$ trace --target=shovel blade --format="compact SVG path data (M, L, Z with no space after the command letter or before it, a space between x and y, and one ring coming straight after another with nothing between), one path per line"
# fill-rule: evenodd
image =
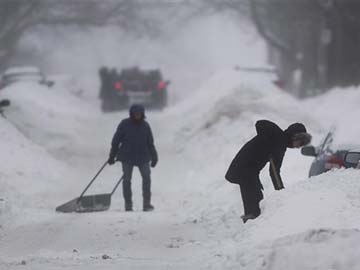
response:
M105 211L109 209L110 208L111 200L111 194L99 194L95 195L89 195L81 197L76 198L64 204L57 207L55 211L67 213L73 212L77 212L81 213L86 212Z
M72 212L76 212L79 206L78 199L80 198L76 198L68 202L57 207L56 210L58 212L68 213Z
M111 200L111 194L100 194L96 195L90 195L84 196L80 199L79 206L77 210L77 212L88 212L101 211L105 211L109 209L110 208Z

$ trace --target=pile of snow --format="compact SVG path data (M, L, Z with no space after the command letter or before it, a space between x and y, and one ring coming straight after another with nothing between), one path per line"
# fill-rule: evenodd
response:
M100 113L100 108L86 102L81 98L68 91L68 89L59 87L49 88L35 83L25 82L19 82L4 89L1 93L1 97L9 99L12 105L7 108L5 113L8 120L15 126L28 138L46 149L56 157L63 159L79 151L85 152L83 144L84 136L91 136L91 134L84 134L83 129L84 124L92 125L95 130L96 126L96 118ZM67 151L73 149L71 153Z
M85 123L89 123L88 118L93 119L100 113L98 109L84 102L64 89L58 88L50 88L40 85L35 82L18 82L1 91L1 99L10 99L11 105L3 110L6 118L0 119L2 159L1 184L1 191L0 198L3 198L0 205L2 213L7 212L1 216L3 220L2 224L12 222L11 216L15 218L26 213L33 216L40 210L49 213L53 213L55 208L59 203L69 199L74 193L68 193L69 186L78 186L76 172L70 170L63 160L67 160L69 165L73 165L72 159L73 153L82 151L86 153L89 145L84 145L82 127ZM36 212L30 211L35 208Z
M314 117L318 118L321 122L323 126L329 130L333 127L335 128L336 140L333 142L337 145L346 144L352 144L359 145L360 143L359 139L360 129L360 125L353 125L356 123L358 115L360 115L360 109L359 105L360 99L360 92L358 87L350 87L348 88L337 88L330 91L325 94L305 101L305 109L311 111Z
M1 224L5 225L14 222L30 222L42 215L46 217L55 214L55 207L66 201L78 196L97 169L91 167L94 162L98 168L108 152L111 137L115 124L110 131L98 129L99 123L103 119L97 119L101 114L100 110L72 93L65 88L50 88L40 85L35 82L18 82L1 90L1 99L9 99L11 103L9 107L4 108L4 114L6 118L0 118L1 123L0 128L2 154L0 158L3 165L0 176L1 193L0 194ZM87 157L90 169L83 174L79 170L77 162L77 157Z
M0 224L5 227L13 225L15 220L23 222L29 218L32 220L38 218L38 209L48 213L52 212L61 197L66 191L63 186L69 185L74 180L68 172L68 168L53 158L42 148L35 144L27 138L5 119L0 118L0 134L1 138L0 143L1 150L0 161L1 165L0 182Z
M240 220L242 205L238 187L227 183L224 179L225 172L235 154L243 144L255 135L254 123L260 119L271 119L284 129L293 122L302 122L313 136L315 145L326 133L330 127L335 125L343 142L356 139L359 132L349 132L349 124L354 122L353 117L343 118L358 112L359 89L340 89L318 98L299 101L277 89L270 82L271 78L264 75L252 75L224 69L210 78L190 100L168 110L167 121L171 126L171 119L178 119L170 128L175 131L172 143L177 154L185 156L189 169L185 183L196 195L196 201L190 205L188 222L198 222L208 229L211 237L224 239L213 254L216 258L206 265L210 268L217 269L226 265L228 269L288 269L290 264L292 269L325 269L332 265L338 265L342 268L356 269L360 266L360 262L351 248L354 243L352 237L359 238L360 215L358 210L360 206L360 170L340 170L309 179L307 177L312 159L301 155L298 150L288 150L283 163L282 174L286 189L281 192L274 191L266 169L262 173L261 178L265 188L265 200L262 204L263 214L258 219L243 226ZM350 252L340 257L333 257L334 252L339 246ZM316 255L309 256L309 252L302 252L303 246L310 246ZM349 101L339 106L339 99ZM280 251L287 250L283 257Z
M262 264L264 269L290 269L288 268L297 269L344 269L355 270L359 268L360 264L360 260L357 254L357 250L359 247L360 233L359 229L342 229L338 230L328 229L310 229L303 233L293 235L282 238L275 242L270 246L271 250L265 258Z
M105 268L118 269L120 265L127 269L233 269L255 270L322 269L360 269L358 252L360 236L360 170L336 170L308 179L308 172L312 158L302 156L298 150L287 150L281 172L286 189L274 191L266 168L261 175L265 199L261 202L262 216L243 225L240 218L243 209L238 186L225 182L224 175L232 159L243 144L255 135L255 122L260 119L272 120L284 129L293 122L303 122L313 137L314 144L318 143L331 126L335 125L340 143L357 142L360 130L354 120L359 113L360 92L358 88L336 89L319 97L298 101L272 84L272 75L234 70L233 66L261 66L265 57L264 43L245 22L242 28L233 18L225 14L195 19L175 31L167 25L167 35L155 38L131 36L110 29L68 34L68 39L59 43L51 37L39 39L36 33L31 37L42 46L47 43L52 51L44 64L48 71L71 72L73 77L58 77L53 89L27 83L14 84L1 92L1 98L10 98L12 105L5 110L6 119L0 118L0 146L2 150L0 180L0 219L2 244L0 248L0 267L15 268L24 262L34 269L76 268L81 269ZM127 116L126 112L104 115L100 112L97 99L99 84L97 70L102 65L120 68L139 64L139 58L145 67L159 67L172 83L169 88L173 98L183 100L161 112L147 112L148 120L152 126L160 158L159 165L153 171L153 197L156 211L148 215L141 212L123 213L121 192L115 193L111 211L89 215L55 215L54 208L79 194L98 165L93 165L108 154L110 139L119 120ZM135 210L141 203L141 186L138 173L134 171L133 186ZM121 173L121 167L114 165L104 179L99 185L113 185L112 179ZM74 162L78 154L86 165L82 173Z
M207 183L209 178L223 179L224 174L232 159L243 144L256 135L255 126L256 121L263 119L272 120L284 129L289 125L295 122L303 122L310 133L317 135L323 131L322 123L313 118L303 107L302 103L276 87L272 82L272 75L241 72L234 70L222 70L210 77L194 95L191 100L184 101L168 111L165 117L170 129L174 131L174 136L169 139L178 154L187 156L191 167L199 174L197 178L202 179ZM307 177L308 171L302 168L308 168L311 160L300 156L299 151L289 150L289 155L294 159L299 159L297 163L288 163L285 159L283 172L286 177L293 181Z
M222 261L214 260L215 268L223 263L227 266L225 269L239 268L244 269L328 269L335 264L340 269L359 269L360 261L355 251L359 245L355 239L359 239L360 235L359 227L360 217L360 184L359 180L360 170L347 169L349 170L339 170L301 181L290 186L282 192L274 192L265 198L261 205L263 213L256 221L249 221L244 225L240 224L240 219L235 210L223 212L219 219L220 210L215 213L209 212L203 215L205 221L211 224L211 233L220 235L225 239L217 250Z
M5 112L9 120L0 119L0 130L3 168L0 177L1 192L0 196L1 222L9 225L34 223L26 237L35 237L45 225L38 222L42 217L51 228L47 232L51 236L51 229L56 228L65 237L53 248L64 252L64 257L60 256L61 266L71 262L68 243L76 243L92 257L99 247L88 249L89 243L79 244L75 238L85 239L91 231L95 236L91 241L98 241L95 232L108 237L102 246L118 260L125 260L117 253L118 243L126 240L132 245L154 245L151 232L139 233L134 229L146 227L159 232L158 238L165 242L162 235L167 235L168 246L177 247L177 252L165 250L158 246L153 254L183 258L197 248L205 251L198 260L204 269L278 269L324 269L335 267L342 269L359 269L360 263L356 251L358 247L360 216L360 170L337 170L308 179L307 174L312 159L301 155L298 150L288 150L283 163L282 174L286 190L274 191L266 169L261 175L265 197L261 204L262 214L258 219L241 224L242 205L239 188L225 181L224 174L232 159L241 146L255 135L255 122L260 119L274 120L282 129L294 122L303 122L315 139L322 136L328 127L327 116L332 118L343 135L350 120L344 122L340 109L344 115L357 111L358 91L349 89L340 95L349 104L339 106L329 115L329 111L340 97L337 90L319 98L299 101L273 86L269 75L253 74L226 69L213 74L191 98L161 112L148 112L148 118L153 128L160 156L160 164L154 171L153 195L160 202L155 214L147 216L139 212L130 217L118 209L113 212L103 213L102 218L91 220L91 216L79 217L75 222L76 231L82 233L77 235L62 228L71 217L59 225L59 218L54 217L54 207L66 199L71 199L83 182L75 184L74 170L58 160L70 160L80 151L90 161L93 151L98 157L108 150L110 138L119 119L126 114L102 115L97 109L65 90L61 91L24 84L17 84L2 91L2 97L11 99L12 104ZM41 262L52 256L54 250L40 254L22 249L22 253ZM175 238L172 234L174 230L184 237L191 235L193 229L197 235L191 239ZM114 234L120 239L115 245L111 242ZM128 232L120 235L117 226ZM342 251L339 256L333 256L338 249ZM348 138L356 138L356 133L351 133ZM90 262L85 255L86 268ZM52 264L53 260L48 260L46 267ZM131 246L130 250L137 250L137 246ZM34 244L35 250L43 248ZM117 229L110 229L114 223ZM13 264L13 259L5 259ZM94 168L89 165L86 170Z

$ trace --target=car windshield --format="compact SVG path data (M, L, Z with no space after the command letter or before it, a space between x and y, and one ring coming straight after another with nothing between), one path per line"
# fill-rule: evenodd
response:
M333 131L329 131L323 138L323 139L313 145L317 146L318 150L319 151L323 153L332 153L338 151L349 151L356 149L360 149L360 147L358 143L344 139L342 135L337 133Z
M27 72L29 73L20 73L4 75L4 78L22 78L26 77L33 78L41 78L41 74L37 73L33 73Z
M6 71L3 76L2 79L5 83L8 83L20 81L40 81L44 78L43 77L39 70L35 69L13 69Z

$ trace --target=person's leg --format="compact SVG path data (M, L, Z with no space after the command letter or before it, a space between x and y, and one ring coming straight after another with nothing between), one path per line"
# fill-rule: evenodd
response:
M123 162L122 164L123 172L123 180L122 184L123 190L123 195L125 202L125 210L128 211L132 211L132 199L131 182L133 167L132 165L128 164L127 164Z
M244 211L244 215L250 214L250 201L247 186L246 188L246 184L242 183L240 184L239 184L241 195L242 200L243 204Z
M151 172L149 163L144 163L139 166L140 173L142 177L142 185L143 205L143 210L146 211L150 211L154 209L154 208L151 204Z
M262 199L263 199L263 195L261 189L262 187L259 179L258 176L250 177L245 182L240 185L241 192L243 200L245 214L242 217L244 223L249 219L253 219L257 217L261 214L261 212L259 204Z
M264 196L263 195L263 191L262 193L263 188L262 184L260 180L259 176L256 177L257 188L259 201L263 200Z
M252 197L251 197L250 213L256 217L260 215L261 213L260 204L260 200L259 193L262 193L261 190L254 190Z
M260 181L258 177L254 177L250 179L249 192L249 208L250 214L254 215L255 217L259 216L261 212L259 204L263 197L263 195L261 189L261 183L259 186Z

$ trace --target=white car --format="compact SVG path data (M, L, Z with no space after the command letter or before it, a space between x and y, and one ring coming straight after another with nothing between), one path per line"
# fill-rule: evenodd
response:
M25 81L29 81L36 82L40 84L45 85L49 87L53 86L54 82L52 81L48 81L38 67L29 67L23 66L25 67L15 67L7 69L1 76L0 81L0 89L17 82Z

